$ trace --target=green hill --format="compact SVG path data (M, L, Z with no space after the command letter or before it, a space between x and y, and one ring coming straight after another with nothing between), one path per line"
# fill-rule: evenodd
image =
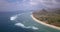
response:
M38 11L33 12L33 16L37 19L43 22L54 25L60 27L60 9L51 10L51 11L43 9Z

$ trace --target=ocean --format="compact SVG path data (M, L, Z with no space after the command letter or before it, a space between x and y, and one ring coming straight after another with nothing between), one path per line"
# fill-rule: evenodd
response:
M24 11L18 13L16 12L10 12L0 13L0 32L60 32L60 30L57 30L43 25L38 23L31 18L30 15L31 15L30 11L28 12L22 12Z

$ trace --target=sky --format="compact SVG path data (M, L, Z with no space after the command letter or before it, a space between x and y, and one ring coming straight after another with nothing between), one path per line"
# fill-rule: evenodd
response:
M39 9L47 7L48 8L60 8L60 0L0 0L0 11L12 11L25 10L32 10Z

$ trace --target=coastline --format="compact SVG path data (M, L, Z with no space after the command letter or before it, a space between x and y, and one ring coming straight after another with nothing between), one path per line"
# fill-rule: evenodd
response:
M34 20L39 23L52 28L60 30L60 27L59 27L52 25L45 23L37 19L33 16L33 13L31 16L33 20Z

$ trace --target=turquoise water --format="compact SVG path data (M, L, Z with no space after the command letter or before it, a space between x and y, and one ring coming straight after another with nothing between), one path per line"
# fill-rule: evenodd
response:
M16 15L11 17L10 19L14 24L16 27L21 27L26 29L30 29L30 32L32 30L34 32L60 32L60 30L57 30L43 25L38 23L34 20L32 19L30 15L31 15L30 11L29 13L24 13ZM12 18L13 18L13 19L12 20Z

